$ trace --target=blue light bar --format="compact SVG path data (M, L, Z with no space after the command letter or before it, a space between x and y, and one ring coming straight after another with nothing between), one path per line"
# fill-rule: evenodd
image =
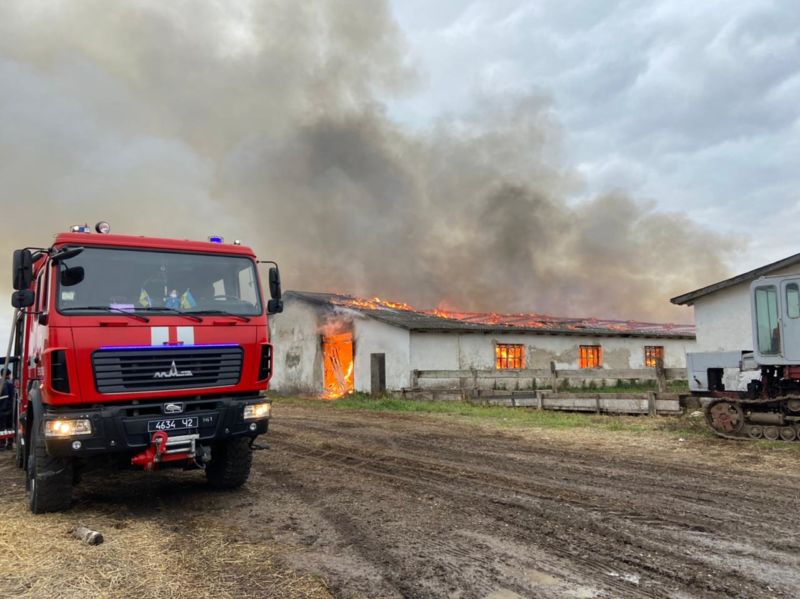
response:
M224 238L221 236L209 236L208 239L209 242L214 243L222 244L224 242Z

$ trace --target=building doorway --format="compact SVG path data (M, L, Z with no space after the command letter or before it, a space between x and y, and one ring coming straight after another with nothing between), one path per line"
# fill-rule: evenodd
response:
M334 399L352 393L354 389L354 358L352 333L342 333L338 335L322 336L324 399Z

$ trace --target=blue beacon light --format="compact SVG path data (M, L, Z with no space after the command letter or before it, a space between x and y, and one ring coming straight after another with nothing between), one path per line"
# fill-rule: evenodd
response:
M224 240L222 236L209 236L208 238L208 242L221 244L225 241Z

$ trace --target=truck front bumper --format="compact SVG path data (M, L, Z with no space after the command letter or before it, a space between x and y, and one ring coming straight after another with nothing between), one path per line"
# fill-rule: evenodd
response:
M254 419L244 419L245 406L270 402L262 396L244 397L223 397L177 401L141 402L137 404L108 405L89 409L56 409L46 406L43 413L45 426L50 421L64 421L87 420L91 423L91 433L45 437L47 453L55 457L87 457L115 453L135 453L143 450L151 443L154 430L165 430L170 435L198 434L197 442L206 445L232 438L245 436L253 438L268 431L269 415ZM169 411L165 406L177 404L182 408L180 413ZM169 425L169 421L174 421L175 428L162 428ZM197 424L187 429L185 423Z

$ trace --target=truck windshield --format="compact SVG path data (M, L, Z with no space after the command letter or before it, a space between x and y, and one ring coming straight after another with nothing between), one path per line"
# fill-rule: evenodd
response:
M58 264L57 309L68 314L138 312L151 315L177 313L227 313L242 316L255 316L262 313L262 303L254 261L246 257L86 247L81 253Z

